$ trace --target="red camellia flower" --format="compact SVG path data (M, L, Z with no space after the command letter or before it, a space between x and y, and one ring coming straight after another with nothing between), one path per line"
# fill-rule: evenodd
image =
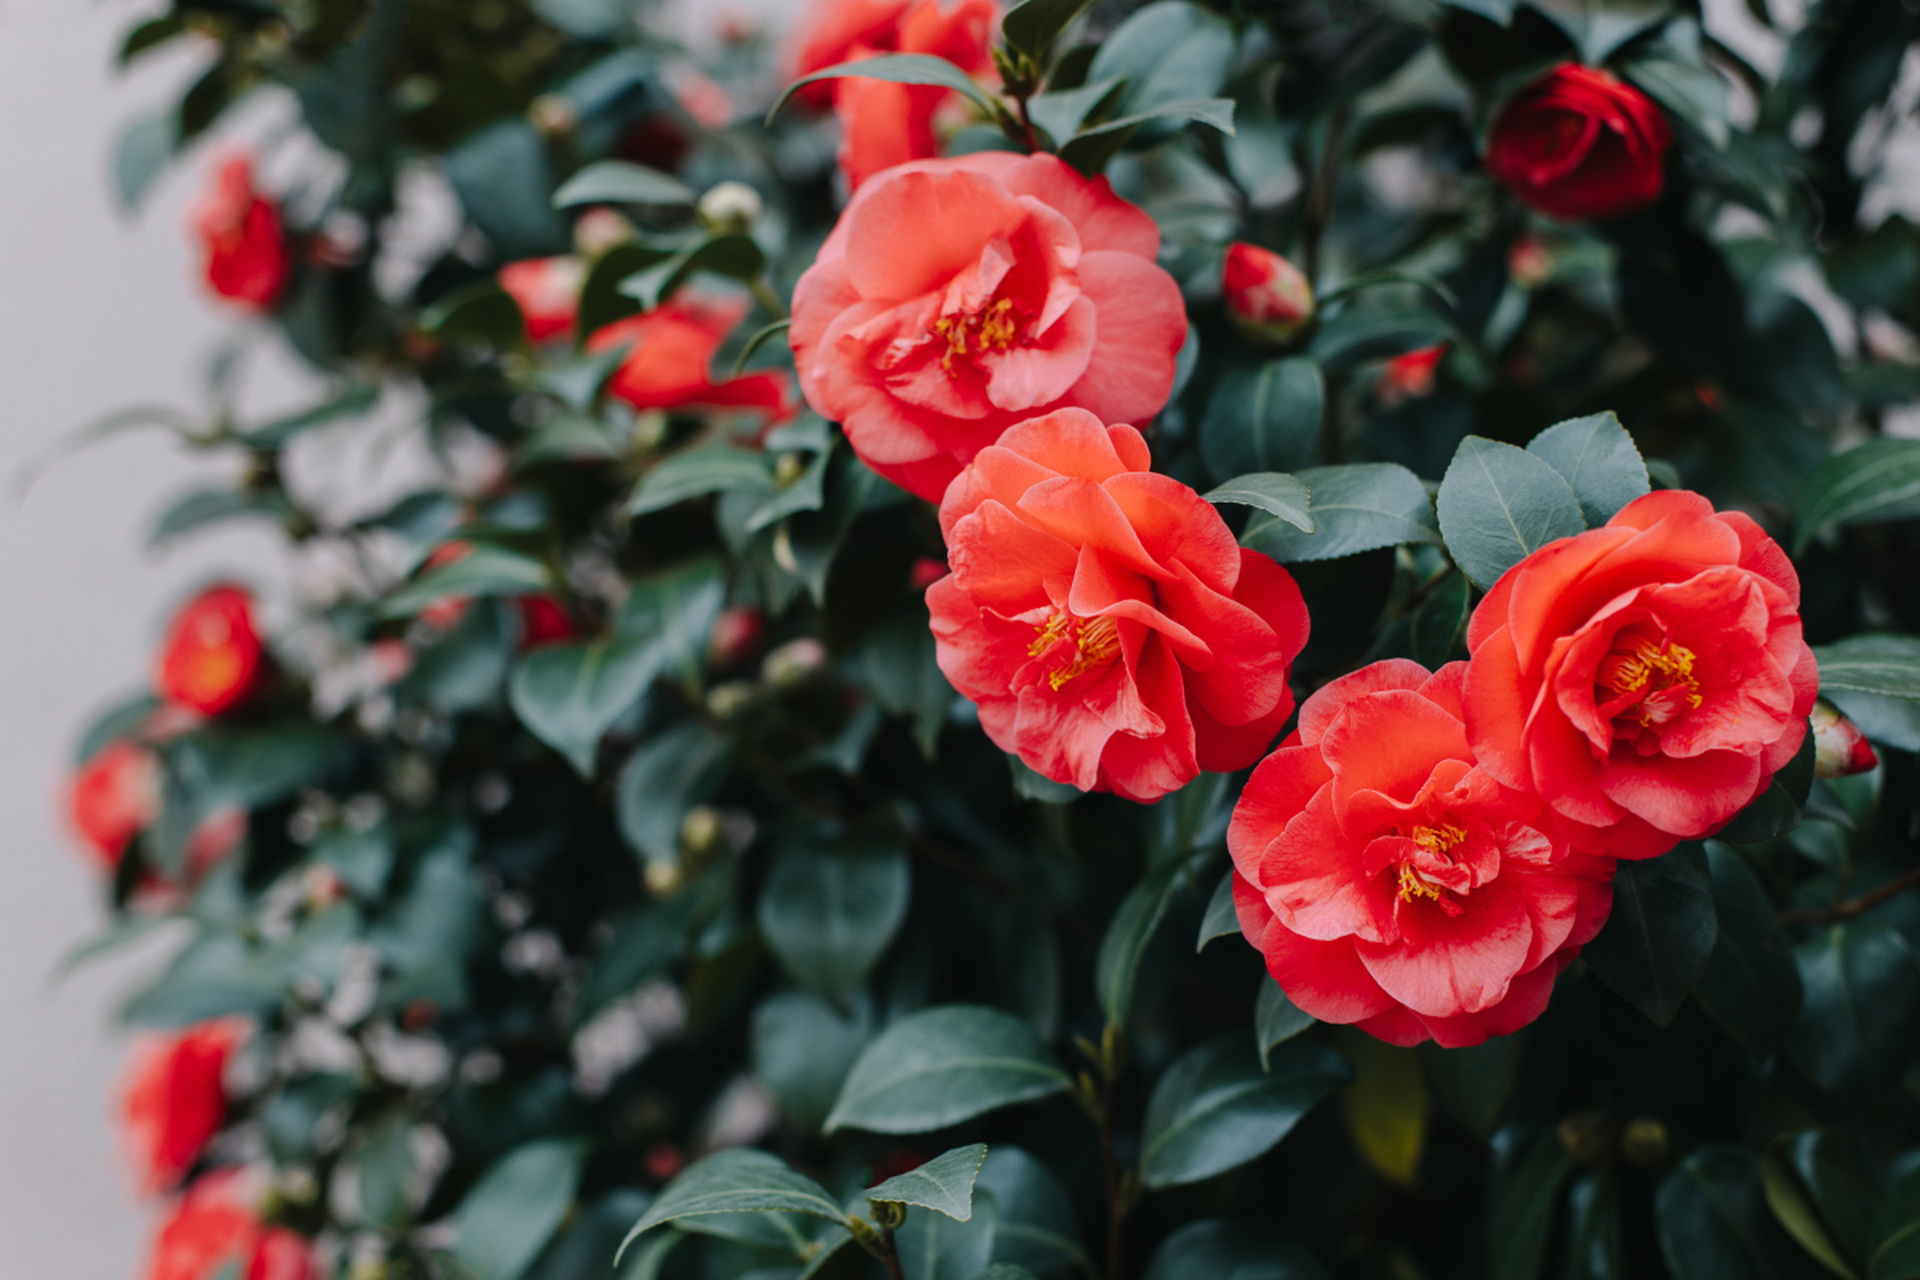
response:
M205 1023L172 1037L159 1039L138 1051L124 1096L124 1118L135 1150L142 1187L150 1193L175 1187L220 1127L227 1111L223 1077L226 1064L242 1033L236 1025L225 1021Z
M209 716L216 716L234 707L253 691L263 671L264 649L254 621L251 594L238 586L224 585L210 588L194 598L176 615L160 651L155 690L168 701Z
M1254 771L1236 807L1227 837L1235 868L1235 901L1243 930L1293 1004L1323 1021L1353 1024L1383 1040L1407 1046L1431 1038L1447 1048L1473 1045L1533 1021L1546 1006L1554 979L1599 930L1611 906L1612 859L1570 851L1538 798L1504 787L1474 760L1462 711L1466 663L1453 663L1434 674L1410 661L1389 659L1340 678L1305 700L1297 731Z
M570 255L555 257L518 261L502 267L496 275L501 288L513 298L523 315L529 340L536 344L567 335L574 327L578 311L580 292L588 273L584 259Z
M1687 491L1659 491L1635 500L1602 527L1546 545L1504 574L1476 610L1469 627L1468 724L1481 765L1503 784L1535 792L1548 801L1574 845L1625 859L1657 856L1681 840L1709 835L1757 796L1800 747L1817 692L1816 660L1802 638L1797 577L1787 557L1752 519L1738 512L1716 513L1707 499Z
M586 345L590 352L606 351L630 342L632 350L608 382L608 392L637 409L728 408L759 411L774 423L793 415L786 375L775 371L754 372L719 383L712 382L709 370L715 354L751 308L746 301L683 291L654 310L619 320L596 331Z
M791 336L803 393L818 413L842 424L853 448L872 469L924 498L936 501L959 470L1012 424L1065 406L1084 409L1106 422L1145 422L1166 403L1186 330L1185 308L1172 277L1155 264L1160 234L1151 218L1114 194L1106 178L1086 179L1053 156L991 152L897 166L861 187L795 289Z
M1130 425L1105 426L1084 410L1066 409L1018 424L977 456L948 489L939 513L953 571L926 592L939 665L958 691L978 704L982 727L994 742L1049 779L1150 803L1207 770L1230 771L1253 763L1291 714L1290 665L1307 640L1308 618L1299 589L1286 571L1261 553L1241 549L1215 509L1185 484L1150 471L1146 442Z
M154 1242L147 1280L214 1280L231 1267L236 1280L311 1280L317 1274L309 1244L295 1232L263 1224L238 1193L232 1174L212 1174L197 1181L162 1226Z
M1229 244L1223 263L1222 290L1229 317L1245 332L1258 339L1283 343L1296 335L1313 316L1315 305L1311 284L1303 272L1283 256L1261 247L1237 241Z
M158 817L161 804L161 768L151 749L122 738L109 743L86 762L74 776L69 793L69 813L74 828L109 869L116 867L130 842Z
M1551 216L1567 220L1607 219L1634 211L1656 200L1664 184L1663 156L1672 142L1672 128L1659 108L1641 91L1598 68L1564 63L1533 83L1506 106L1490 132L1486 161L1489 172L1528 205Z
M204 251L206 280L215 293L261 312L270 309L283 290L290 274L290 254L277 205L254 188L251 160L243 155L231 155L220 164L213 181L190 213L191 226Z

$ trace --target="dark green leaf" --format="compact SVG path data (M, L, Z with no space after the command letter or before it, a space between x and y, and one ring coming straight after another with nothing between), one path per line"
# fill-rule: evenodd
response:
M1255 1011L1255 1034L1263 1069L1271 1069L1273 1048L1290 1040L1316 1023L1316 1019L1295 1006L1269 974L1261 983Z
M1575 1165L1553 1129L1532 1135L1517 1127L1503 1130L1493 1138L1494 1170L1488 1194L1487 1238L1490 1249L1488 1280L1536 1280L1545 1259L1557 1202L1562 1188Z
M1602 65L1613 51L1642 32L1667 19L1672 11L1666 0L1611 0L1603 5L1587 0L1527 0L1530 7L1543 14L1563 30L1580 50L1582 61L1593 66Z
M951 1150L916 1168L890 1178L864 1193L869 1201L917 1206L932 1210L959 1222L967 1222L972 1216L974 1187L988 1150L986 1144L975 1144Z
M437 603L451 599L474 599L489 596L550 592L556 586L548 566L538 558L497 546L477 542L459 559L434 567L390 595L380 606L383 617L410 617Z
M1008 755L1014 793L1023 798L1049 804L1064 804L1079 798L1083 793L1071 784L1055 782L1035 772L1015 755Z
M1314 531L1308 534L1274 517L1260 516L1249 523L1241 542L1282 561L1318 561L1404 543L1439 543L1433 504L1419 480L1406 468L1393 464L1371 463L1307 469L1295 476L1311 490L1309 509Z
M937 1280L943 1277L978 1276L990 1261L999 1208L993 1192L980 1190L968 1221L958 1222L939 1213L909 1213L896 1238L900 1264L905 1275Z
M1798 826L1813 779L1815 743L1811 731L1804 738L1794 757L1774 775L1766 789L1714 835L1725 843L1744 845L1760 843L1787 834Z
M1159 122L1202 123L1226 135L1233 135L1234 101L1224 98L1201 98L1168 101L1135 113L1085 129L1061 146L1059 157L1084 174L1099 174L1118 152L1147 126Z
M1142 1280L1324 1280L1325 1272L1303 1248L1282 1240L1258 1226L1221 1219L1204 1219L1184 1225L1163 1239L1149 1260Z
M1576 1178L1568 1194L1569 1218L1567 1280L1620 1280L1629 1273L1626 1267L1624 1231L1619 1177L1611 1169L1584 1173Z
M751 1051L755 1074L772 1092L790 1121L806 1131L817 1132L829 1113L852 1066L872 1034L872 1016L867 1001L856 997L848 1002L852 1012L844 1013L813 994L789 991L769 998L755 1010L751 1025Z
M668 663L668 652L653 638L620 637L610 640L547 646L525 655L513 670L508 686L511 707L529 730L568 759L582 776L592 776L598 743L609 727L632 707Z
M408 1210L407 1184L412 1170L411 1127L404 1113L394 1112L367 1127L347 1162L354 1175L361 1224L377 1229L395 1229L402 1225Z
M1137 9L1102 40L1085 77L1088 83L1108 78L1128 81L1121 109L1130 114L1144 113L1164 104L1210 98L1218 94L1225 83L1235 50L1232 29L1221 18L1179 0L1166 0Z
M1395 356L1459 338L1452 324L1416 295L1408 299L1390 299L1382 292L1358 298L1319 323L1309 348L1309 354L1329 371L1340 371L1368 359Z
M664 509L686 499L713 493L741 491L772 494L775 486L764 454L722 446L673 455L649 471L641 481L626 509L631 516Z
M470 342L503 350L513 350L524 346L527 339L526 321L518 303L493 279L483 279L445 296L421 313L419 323L421 330L449 340Z
M1414 659L1432 669L1438 669L1453 657L1471 613L1472 589L1464 574L1450 574L1432 592L1413 614L1410 620L1408 637Z
M1778 1044L1792 1027L1801 1003L1801 985L1789 937L1777 922L1772 902L1740 854L1716 842L1706 843L1717 921L1716 940L1693 994L1707 1014L1747 1050L1760 1055Z
M1716 923L1711 879L1704 849L1697 843L1687 843L1658 858L1620 862L1615 876L1612 912L1600 934L1582 950L1582 958L1609 987L1663 1028L1670 1023L1703 970L1716 939Z
M697 273L707 272L746 282L755 281L766 268L767 261L763 250L747 235L730 233L708 237L621 282L620 292L637 300L649 311L671 296Z
M747 363L762 345L775 338L786 334L791 329L792 319L781 319L768 324L755 331L748 339L735 359L732 371L734 377L740 376L746 368Z
M501 260L543 257L566 252L570 240L568 226L551 205L553 180L544 142L528 121L516 118L488 126L445 154L444 169L470 221L486 235Z
M687 721L642 744L625 763L616 782L616 814L623 838L649 862L672 864L677 858L681 826L689 810L709 797L724 775L731 748L730 742L699 721Z
M986 111L992 111L992 101L981 87L962 69L943 58L922 54L899 53L881 55L839 64L797 79L788 85L769 111L767 117L769 123L797 90L807 84L828 79L852 76L870 78L905 84L941 86L958 92Z
M861 984L885 952L905 919L911 896L911 872L905 855L897 850L832 850L797 844L786 848L774 862L759 900L757 919L769 947L796 981L829 997Z
M1874 1156L1855 1130L1831 1127L1781 1135L1768 1146L1762 1164L1766 1198L1777 1219L1803 1247L1831 1271L1850 1280L1864 1280L1872 1243L1871 1226L1882 1197L1881 1175Z
M155 522L148 539L149 546L161 546L184 534L216 523L241 517L263 518L276 522L284 522L292 513L292 507L283 495L273 491L255 492L225 488L191 491L170 504Z
M1796 500L1795 555L1799 554L1811 539L1830 528L1847 524L1880 522L1920 517L1920 440L1883 438L1870 440L1827 459L1806 480Z
M690 207L699 198L695 191L673 176L643 165L622 161L602 161L586 166L563 183L553 197L554 207L563 208L586 204L634 204Z
M1599 527L1630 502L1651 490L1647 469L1631 437L1611 411L1562 422L1540 433L1527 446L1527 451L1545 460L1565 481L1576 496L1588 527Z
M1102 1009L1110 1024L1123 1027L1128 1023L1141 963L1176 895L1193 889L1194 868L1183 860L1165 866L1136 885L1122 901L1105 933L1096 961L1095 985Z
M1436 503L1441 530L1452 558L1475 584L1486 590L1512 566L1551 541L1586 530L1580 501L1565 479L1542 457L1500 442L1470 435L1461 443L1441 485Z
M992 1258L995 1262L1023 1267L1043 1275L1064 1266L1076 1266L1091 1275L1094 1269L1082 1245L1072 1203L1063 1185L1045 1165L1017 1146L994 1145L980 1170L977 1186L995 1196L999 1214L994 1234Z
M1894 1183L1871 1223L1868 1234L1872 1245L1868 1272L1869 1280L1916 1280L1920 1275L1920 1169L1910 1169Z
M1258 472L1235 477L1205 495L1206 499L1216 505L1232 504L1256 507L1308 534L1314 533L1314 522L1310 512L1310 491L1307 485L1296 477L1274 472Z
M276 418L241 432L241 440L251 448L270 450L282 447L299 435L314 428L368 412L378 403L380 388L372 383L357 383L347 387L329 399L309 408Z
M1857 635L1814 650L1819 669L1821 693L1841 708L1871 738L1908 751L1920 751L1920 639L1890 634Z
M1915 1043L1916 1016L1920 1016L1920 968L1902 935L1888 926L1863 920L1830 926L1795 949L1804 994L1799 1016L1786 1044L1793 1063L1816 1084L1829 1092L1886 1086L1902 1074Z
M1145 1186L1157 1188L1199 1181L1257 1158L1279 1142L1307 1111L1352 1076L1338 1055L1313 1041L1293 1041L1272 1054L1264 1072L1252 1041L1243 1035L1226 1035L1207 1041L1176 1060L1160 1078L1149 1100L1144 1126L1140 1167Z
M1272 361L1252 370L1239 370L1223 378L1210 399L1200 430L1200 450L1210 472L1218 478L1254 472L1288 472L1310 464L1316 455L1324 414L1325 380L1317 362L1299 357Z
M455 1256L480 1280L519 1280L572 1207L587 1149L585 1142L548 1140L520 1146L491 1166L454 1212Z
M1196 952L1204 949L1208 943L1220 937L1241 932L1235 905L1233 883L1235 874L1230 868L1219 882L1209 900L1196 941Z
M1002 35L1008 49L1025 54L1037 64L1044 64L1054 43L1072 20L1090 4L1092 0L1024 0L1007 11L1002 20Z
M642 1233L667 1222L684 1222L689 1229L700 1229L698 1219L712 1215L759 1214L796 1214L822 1218L844 1227L849 1220L845 1212L823 1187L793 1170L775 1156L751 1148L724 1149L695 1162L673 1179L629 1232L621 1247L623 1253Z
M995 1109L1045 1097L1070 1088L1070 1080L1029 1025L1001 1011L973 1005L946 1005L920 1011L893 1024L863 1051L850 1074L825 1129L855 1128L882 1133L913 1133L934 1131Z
M1759 1156L1748 1149L1712 1143L1696 1150L1661 1180L1654 1200L1661 1253L1676 1280L1787 1280L1807 1273L1798 1250L1767 1209Z

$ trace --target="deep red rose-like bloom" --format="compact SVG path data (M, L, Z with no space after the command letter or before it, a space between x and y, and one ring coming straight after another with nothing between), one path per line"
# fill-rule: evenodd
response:
M1738 512L1717 513L1706 499L1689 491L1659 491L1633 501L1601 528L1547 544L1503 575L1476 610L1469 626L1468 724L1482 767L1506 785L1536 792L1552 806L1575 846L1625 859L1658 856L1679 841L1711 834L1759 794L1801 746L1817 691L1816 661L1802 638L1797 575L1787 557L1750 517Z
M175 1187L220 1127L227 1111L223 1077L226 1064L242 1033L230 1022L210 1022L153 1042L138 1051L123 1098L124 1118L135 1152L141 1184L148 1193Z
M69 815L74 828L109 869L117 865L129 843L158 817L161 804L161 768L151 749L122 738L109 743L86 762L74 776L68 796Z
M683 291L654 310L619 320L596 331L586 345L590 352L601 352L630 342L632 350L607 383L609 393L639 410L709 408L761 411L773 423L790 417L793 412L786 375L775 371L752 372L717 384L710 379L710 365L721 345L751 309L747 301Z
M1114 194L1106 178L1085 179L1054 156L995 152L907 164L889 170L860 188L795 290L791 338L804 395L821 415L842 424L855 451L872 469L924 498L937 501L959 470L1014 423L1063 407L1084 408L1105 422L1146 422L1166 404L1187 325L1182 298L1171 276L1155 264L1160 236L1152 218Z
M237 1266L236 1280L311 1280L317 1273L309 1243L295 1232L264 1224L238 1193L231 1175L211 1174L197 1181L163 1224L153 1244L147 1280L215 1280L225 1268Z
M190 214L191 227L205 252L204 278L215 293L261 312L270 309L283 290L290 274L290 253L277 204L254 189L251 160L242 154L225 159Z
M518 261L499 268L497 279L502 289L512 297L522 313L529 340L537 344L568 335L574 327L578 311L580 292L588 273L584 259L570 255L555 257Z
M1551 216L1572 221L1611 218L1639 209L1657 199L1664 182L1663 158L1672 140L1672 129L1661 110L1643 92L1600 69L1564 63L1533 83L1506 106L1490 132L1486 162L1489 172L1528 205Z
M155 687L161 698L208 716L217 716L244 700L261 678L265 654L254 620L252 595L241 587L226 585L210 588L194 598L176 615L160 651Z
M939 665L958 691L978 704L982 727L994 742L1049 779L1148 803L1187 783L1201 770L1232 771L1257 760L1291 713L1290 664L1306 642L1309 621L1300 592L1288 572L1262 554L1240 548L1215 509L1185 484L1151 471L1144 438L1129 425L1104 426L1086 410L1065 409L1018 424L977 456L948 489L939 514L953 571L926 591Z
M1570 851L1538 798L1508 789L1475 762L1463 717L1464 662L1431 674L1414 662L1389 659L1323 686L1302 705L1298 730L1254 771L1236 807L1227 837L1235 868L1235 901L1243 930L1295 1005L1323 1021L1353 1024L1383 1040L1407 1046L1431 1038L1447 1048L1473 1045L1531 1022L1546 1007L1554 979L1599 930L1611 905L1612 859Z
M1311 285L1304 273L1288 259L1268 249L1236 240L1228 246L1223 262L1222 291L1229 317L1244 331L1259 339L1282 342L1296 335L1313 316L1315 304Z

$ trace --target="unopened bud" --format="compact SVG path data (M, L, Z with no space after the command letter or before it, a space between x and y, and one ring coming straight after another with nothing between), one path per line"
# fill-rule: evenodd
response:
M1298 334L1314 316L1315 304L1311 284L1303 272L1283 256L1262 247L1236 241L1228 246L1223 266L1222 287L1228 314L1238 328L1254 339L1275 343L1286 342Z
M1508 272L1513 282L1524 288L1536 288L1548 278L1553 268L1553 254L1544 241L1537 237L1529 235L1516 240L1509 253Z
M818 640L809 637L795 640L779 647L769 654L763 663L762 678L768 683L777 687L793 684L805 679L824 664L826 656L824 648Z
M1839 778L1869 771L1878 764L1877 755L1857 726L1824 697L1816 700L1810 717L1815 743L1815 776L1824 779Z
M785 488L799 480L806 470L806 466L797 453L781 454L776 463L774 481L777 487Z
M527 118L537 132L550 141L560 141L572 136L579 126L578 111L567 98L556 94L542 94L535 98L528 107Z
M723 825L719 813L710 805L697 805L688 812L681 823L680 838L682 847L690 856L699 857L711 852L718 844L723 834Z
M1613 1118L1600 1111L1584 1111L1565 1117L1558 1126L1558 1137L1563 1147L1576 1161L1586 1164L1596 1164L1605 1160L1610 1153L1618 1130Z
M743 711L755 700L755 688L745 681L730 681L714 686L706 696L706 708L716 719L729 720Z
M649 860L645 865L643 872L643 881L650 893L659 896L670 896L679 889L683 881L682 871L679 865L673 862Z
M595 206L583 212L574 224L573 239L576 252L582 257L590 259L596 258L612 248L636 239L636 231L633 223L618 211L602 206Z
M698 217L714 233L744 234L763 212L764 204L760 195L753 187L738 181L725 181L709 189L700 198L697 208Z
M1412 398L1424 397L1434 390L1438 369L1447 351L1445 343L1407 352L1388 361L1383 369L1377 389L1382 402L1393 404Z
M711 664L721 668L730 668L745 662L757 647L765 631L765 620L761 610L748 606L733 606L722 611L716 621L709 640L708 657Z
M1641 1116L1629 1121L1622 1135L1621 1144L1622 1153L1629 1162L1641 1167L1651 1167L1660 1163L1665 1157L1668 1145L1668 1135L1663 1123L1651 1117Z

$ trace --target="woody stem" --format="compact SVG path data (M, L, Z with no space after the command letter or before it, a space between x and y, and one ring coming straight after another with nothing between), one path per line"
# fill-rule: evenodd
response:
M1920 867L1915 867L1898 877L1854 898L1837 902L1823 908L1799 909L1780 912L1778 918L1783 925L1830 924L1856 917L1912 888L1920 887Z

